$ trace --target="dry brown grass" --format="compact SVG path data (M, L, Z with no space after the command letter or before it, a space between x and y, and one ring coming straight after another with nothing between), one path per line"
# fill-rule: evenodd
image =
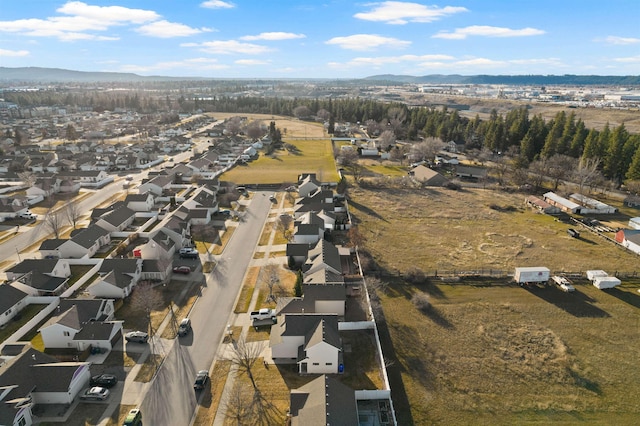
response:
M249 310L249 306L254 292L260 269L260 267L250 267L246 274L242 289L234 310L234 313L245 313Z
M249 120L258 120L267 126L274 120L276 127L280 129L283 135L283 139L294 138L322 138L327 136L321 123L301 121L294 118L282 116L276 116L265 114L255 114L219 113L211 113L217 119L222 119L229 118L240 115L248 117Z
M107 426L119 426L123 424L125 418L131 409L137 408L135 405L127 405L119 404L117 410L114 411L113 415L109 418L107 422Z
M359 188L351 188L350 212L360 224L359 228L367 238L366 246L381 267L393 271L404 271L414 266L430 272L449 270L499 269L511 272L515 266L546 266L555 271L584 271L588 269L601 269L615 271L633 270L633 265L637 265L637 257L628 251L622 250L600 238L585 232L580 240L570 238L565 231L571 226L557 221L551 216L538 214L524 206L525 195L478 189L466 189L462 191L452 191L440 188L418 189L394 188L376 191Z
M153 377L157 371L161 364L163 360L163 356L156 354L149 354L149 355L139 370L138 373L134 379L134 381L141 382L149 382Z
M640 297L635 283L605 292L579 281L576 293L567 294L554 287L527 289L489 279L466 280L456 286L431 281L423 285L408 284L397 277L384 277L391 285L381 301L386 322L380 327L385 355L392 363L389 372L399 424L545 424L556 422L567 424L588 421L598 424L634 424L640 412L633 396L640 392L640 372L630 354L640 352L640 344L634 336L640 316ZM586 234L582 240L571 239L566 233L567 225L522 207L524 195L482 190L449 191L441 189L413 190L397 189L374 191L355 188L351 190L350 212L354 214L367 238L366 247L382 270L405 272L415 265L426 272L491 268L511 272L515 266L546 266L553 270L582 271L587 269L634 270L638 258L596 236ZM419 291L430 295L431 309L422 314L411 302L412 295Z
M269 245L271 234L274 228L274 222L266 222L263 229L258 245L260 246L264 246Z

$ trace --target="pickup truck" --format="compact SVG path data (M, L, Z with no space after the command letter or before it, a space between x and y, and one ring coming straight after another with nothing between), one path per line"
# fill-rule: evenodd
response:
M264 308L257 311L252 311L250 314L250 319L253 321L257 321L266 320L268 319L275 320L276 316L276 312L275 309L272 309Z

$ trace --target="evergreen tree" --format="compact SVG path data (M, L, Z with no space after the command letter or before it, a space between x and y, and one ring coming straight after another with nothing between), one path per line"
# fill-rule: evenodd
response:
M640 180L640 149L637 149L634 154L629 168L626 173L626 178L629 180Z
M614 130L614 131L610 133L609 141L605 157L604 158L604 167L603 171L606 176L619 182L625 174L622 168L623 161L622 157L623 147L627 137L627 133L623 123Z
M297 297L301 297L302 295L302 286L303 278L302 271L298 270L296 274L296 281L294 287L294 296Z

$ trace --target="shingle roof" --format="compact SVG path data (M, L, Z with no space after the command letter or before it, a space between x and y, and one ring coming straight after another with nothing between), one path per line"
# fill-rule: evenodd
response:
M97 240L109 234L109 231L106 230L99 226L94 224L87 228L83 229L72 237L71 241L87 249L91 247L95 244Z
M306 284L315 284L338 283L344 283L344 275L336 274L332 271L326 268L321 268L314 272L309 274L305 274L303 281Z
M47 239L42 242L39 248L39 250L54 250L58 248L64 243L69 240L65 239Z
M290 398L291 426L354 426L358 425L357 407L354 390L343 384L338 380L326 375L322 375L307 384L297 389L291 391Z
M100 219L105 221L110 224L114 226L119 226L121 225L135 215L135 211L132 210L125 206L123 206L101 217Z
M12 272L17 274L21 274L27 273L32 271L36 271L44 273L49 273L54 270L55 267L59 261L59 259L26 259L21 262L6 270L8 272Z
M74 336L73 340L109 340L113 332L114 328L119 327L119 324L114 322L91 322L84 325L80 331Z
M16 303L28 296L28 294L8 284L0 285L0 314L1 314L12 308Z

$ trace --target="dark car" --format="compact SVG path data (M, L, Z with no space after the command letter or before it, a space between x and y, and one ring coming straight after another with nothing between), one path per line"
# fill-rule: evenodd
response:
M184 318L180 323L178 330L178 335L180 336L184 336L188 334L191 330L191 320L188 318Z
M177 266L173 268L173 272L176 273L183 274L187 274L191 273L191 268L188 266Z
M209 377L209 374L207 370L201 370L197 372L196 378L194 384L194 389L196 390L200 390L204 389L205 386L208 381Z
M140 331L133 331L125 334L125 339L127 342L146 343L147 343L148 339L148 333Z
M105 388L109 388L114 386L118 383L117 377L111 374L101 374L99 375L91 376L90 383L91 386L97 386Z

